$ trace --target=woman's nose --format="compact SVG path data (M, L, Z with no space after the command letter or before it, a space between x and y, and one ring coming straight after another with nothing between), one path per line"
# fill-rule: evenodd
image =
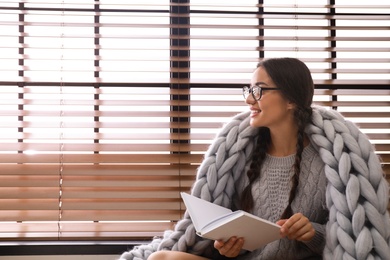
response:
M250 94L246 97L245 102L245 103L249 105L253 105L256 101L255 100L251 94Z

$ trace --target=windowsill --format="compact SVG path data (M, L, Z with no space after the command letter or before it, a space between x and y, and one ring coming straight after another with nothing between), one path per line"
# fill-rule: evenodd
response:
M126 251L130 250L137 245L150 243L147 241L9 241L7 242L0 242L0 255L4 256L6 255L10 256L17 255L19 256L24 255L119 255Z

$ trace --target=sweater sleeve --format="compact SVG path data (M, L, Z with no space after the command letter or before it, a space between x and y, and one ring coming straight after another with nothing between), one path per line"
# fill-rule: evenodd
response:
M312 223L313 226L315 230L316 231L314 237L309 241L303 243L312 251L317 254L322 255L325 245L326 233L326 224L324 224Z

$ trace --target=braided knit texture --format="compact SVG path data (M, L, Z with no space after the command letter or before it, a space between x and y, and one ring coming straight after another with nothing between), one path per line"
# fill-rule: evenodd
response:
M389 187L382 170L379 159L367 136L363 134L355 124L344 119L342 115L336 111L313 106L312 124L308 125L306 131L313 145L318 151L325 165L325 172L328 182L326 197L329 216L327 227L326 244L323 255L324 259L385 259L390 260L390 219L387 209L389 198ZM222 206L230 208L236 185L239 179L246 178L244 168L254 149L254 143L258 130L249 126L249 112L244 112L235 116L223 127L210 146L201 165L198 170L196 180L191 191L193 195ZM119 260L146 260L152 252L159 250L168 250L188 252L199 255L208 255L206 251L212 241L198 237L187 211L183 218L177 224L174 229L165 231L163 238L156 238L149 244L138 246L120 256Z

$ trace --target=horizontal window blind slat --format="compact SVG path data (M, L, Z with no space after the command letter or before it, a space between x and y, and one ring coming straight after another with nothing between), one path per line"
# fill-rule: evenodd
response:
M104 153L109 152L115 153L117 154L121 152L123 153L140 152L138 153L150 152L148 153L157 152L167 153L174 152L203 152L208 148L203 144L149 144L147 143L135 144L82 144L78 143L73 144L73 143L62 144L61 151L66 152L76 152L74 153L83 152L90 153L91 151ZM53 151L59 151L59 145L60 141L54 144L42 143L15 143L13 144L9 143L3 146L0 145L0 152L5 151L29 151L31 150L35 152L46 151L46 152Z
M208 144L204 144L200 145L189 145L187 150L183 148L177 151L183 153L179 155L159 154L148 153L142 154L122 154L120 159L116 158L120 150L113 151L114 154L86 154L82 153L78 154L66 154L64 157L64 163L82 163L86 164L95 163L122 163L126 164L137 163L141 164L144 163L200 163L201 154L195 154L189 155L185 152L194 152L198 151L203 153L208 146ZM58 163L58 149L56 153L52 154L33 154L33 152L27 151L26 154L6 154L0 161L2 163L6 163L10 164L15 163L19 163L24 160L25 163ZM359 123L362 130L373 128L378 129L388 129L388 126L380 124L369 124ZM379 143L378 146L378 151L388 151L388 146L384 143L383 145ZM378 136L378 138L389 136L385 133ZM194 149L190 147L196 147L196 146L205 148ZM34 150L35 153L41 152L39 150ZM368 136L376 134L367 133ZM49 149L45 149L44 152L50 151ZM152 159L144 157L155 157ZM67 153L67 150L63 151Z
M224 57L212 57L206 56L204 57L194 57L180 58L180 61L195 61L200 62L198 61L207 62L249 62L256 63L262 60L259 58L246 58ZM341 62L352 63L358 61L362 63L389 63L390 59L383 57L384 58L368 59L370 58L358 59L353 59L331 58L310 58L312 59L306 58L301 60L308 62L326 62L324 63L338 62L343 63ZM298 50L295 48L291 48L288 47L284 48L278 48L277 50L274 48L270 49L264 48L265 51L282 51L289 52ZM299 48L299 51L302 53L306 51L309 52L317 52L323 50L319 49ZM372 49L368 52L388 52L390 49L386 49L382 48L383 49ZM346 51L354 52L357 51L350 50L343 50ZM358 51L362 52L366 50L359 49ZM333 70L336 72L341 72L339 71ZM337 49L333 51L338 51Z
M93 221L142 221L140 220L147 221L163 220L167 221L172 220L178 220L181 214L181 210L109 210L91 210L88 214L83 210L68 210L63 212L62 221L91 221L91 216L93 216ZM51 221L54 219L58 219L58 209L56 210L31 210L27 211L19 210L14 210L0 211L0 219L3 221Z
M384 107L390 105L390 101L344 101L326 101L320 102L322 101L316 101L315 103L319 105L331 107L346 107L350 106L357 107L379 107L383 106Z
M101 199L102 201L106 199L145 199L178 198L180 191L188 189L190 187L184 185L181 188L179 184L178 185L169 187L131 187L127 188L121 187L114 188L108 187L97 188L75 187L67 187L65 191L70 193L66 196L71 198L76 196L79 200L86 199ZM0 198L5 199L24 199L28 198L35 199L57 199L57 209L58 207L59 186L55 187L27 187L23 188L9 187L4 187L0 194ZM23 195L19 194L21 190L25 193ZM71 193L76 191L77 195Z
M379 79L361 80L355 81L357 80L343 79L338 79L332 80L328 79L322 80L318 79L314 79L314 84L319 85L349 85L352 87L354 87L362 85L385 85L390 83L390 80L384 79L383 80Z
M78 38L87 39L131 39L154 40L159 40L163 39L170 40L179 40L177 39L186 40L192 39L211 40L239 40L244 41L248 40L283 41L336 41L355 41L359 42L364 41L388 41L390 37L384 37L354 36L347 37L341 36L239 36L229 35L223 36L215 35L211 36L207 35L176 36L162 35L137 35L133 34L125 35L118 35L112 34L108 35L94 34L86 34L82 35L72 34L60 35L62 34L52 35L30 35L27 33L20 33L13 35L3 35L10 37L10 36L19 37L29 38L36 40L40 40L44 39L48 40L55 39L60 37L66 39ZM386 29L384 26L383 30L377 30L380 31L385 31ZM358 30L358 27L354 29Z
M84 210L87 216L89 210L147 210L151 209L160 210L174 210L178 208L179 200L175 202L169 202L160 200L156 197L152 202L128 200L124 199L120 200L114 200L104 199L99 201L95 201L91 199L80 199L73 201L74 200L64 199L63 202L63 210ZM0 210L58 210L58 199L48 200L30 200L21 204L21 200L9 199L4 199L1 204ZM90 218L94 218L91 214Z
M61 229L62 232L80 232L80 230L84 230L84 232L151 232L157 232L164 228L168 229L173 226L173 222L162 221L158 222L146 221L141 222L139 221L135 222L127 221L125 222L108 222L77 222L71 223L65 222L61 223L62 228ZM31 232L52 232L56 233L58 230L58 224L54 222L38 223L30 223L23 222L19 223L0 223L0 227L1 233L22 231L23 230Z
M107 129L116 127L118 129L141 129L154 128L163 129L178 128L176 129L185 128L217 128L222 126L223 122L196 122L174 123L140 123L138 122L122 124L118 123L67 123L66 125L68 129L85 129L90 130L94 128ZM59 128L58 123L42 123L26 124L14 122L8 123L0 123L0 127L5 128L10 128L23 127L27 129L54 128ZM349 118L359 117L386 118L388 117L388 111L363 112L363 110L355 112L342 112L343 115ZM221 112L207 118L219 118L221 117L228 118L235 113L227 113ZM381 120L378 120L378 124L381 125L386 126L387 124ZM93 140L96 135L91 134L87 140ZM332 103L324 103L330 107L338 103ZM195 113L194 118L203 118L201 117ZM187 116L183 115L177 118L188 118ZM182 137L187 137L190 135L184 135ZM343 106L343 108L348 108L348 106ZM185 138L177 138L180 139L187 139ZM67 131L64 132L66 136ZM366 106L368 109L370 106ZM157 136L161 136L158 133ZM140 137L141 140L142 135Z
M123 221L129 220L138 221L150 221L163 220L167 221L174 220L178 220L182 214L182 210L103 210L91 210L89 215L85 214L83 210L65 210L67 214L63 215L63 221L87 221L91 219L90 216L94 216L95 221L112 221L110 220Z
M121 240L131 238L131 241L136 241L140 239L143 241L148 241L152 240L155 236L161 236L164 234L163 230L171 229L173 228L165 228L162 226L159 232L150 231L152 232L133 232L129 231L119 232L85 232L81 231L77 232L43 232L32 232L28 230L22 230L15 232L4 233L0 233L0 240L13 241L32 241L32 242L45 240L43 241L82 241L88 238L94 237L93 238L98 241L110 241Z
M244 84L248 82L248 79L226 79L222 78L218 79L185 79L187 78L179 79L172 79L170 80L161 78L157 79L154 78L150 80L134 80L133 83L141 84L148 83L159 83L164 84L168 83L175 84L227 84ZM390 84L390 79L380 79L374 78L372 79L363 79L359 80L347 79L314 79L315 85L342 85L354 87L362 85L370 85L380 86L377 88L384 88L383 86ZM31 78L25 77L15 77L14 81L7 80L0 82L7 85L22 81L28 84L35 82ZM123 83L123 81L106 81L101 78L94 78L93 81L102 84L106 83L119 84ZM77 81L68 80L63 82L63 84L72 84ZM50 82L57 83L60 81L53 80L51 81L45 81L43 84ZM88 83L88 80L79 80L78 83Z
M55 119L58 122L42 122L40 125L48 127L57 127L61 126L61 118L64 126L69 127L94 127L99 128L112 127L119 123L95 122L92 120L96 117L107 118L113 118L119 120L122 118L134 118L133 122L123 122L121 127L118 124L118 128L128 128L153 127L170 128L181 123L159 122L142 122L140 118L155 117L165 118L176 117L203 117L207 115L213 116L210 112L183 111L157 112L121 111L87 111L83 112L77 111L13 111L0 111L0 116L15 117L19 116L32 117L43 117ZM381 101L315 101L315 104L331 107L331 106L344 107L384 107L389 106L390 101ZM243 108L245 102L241 101L192 101L188 102L183 102L182 106L219 106L229 106L229 104L234 107ZM18 122L15 119L11 127L22 125L24 127L34 127L34 125L39 126L40 123ZM68 120L69 122L65 119L74 117L77 117L89 119L90 123L81 122L79 123ZM234 112L222 112L217 111L214 117L228 117L232 116ZM136 125L135 123L140 123L140 125ZM383 113L377 112L378 115Z
M165 164L157 165L143 164L137 165L115 164L111 164L107 165L103 164L71 164L69 165L63 165L64 169L64 173L68 176L108 176L112 175L117 176L163 176L163 177L180 175L183 176L193 176L199 165L179 164ZM60 167L59 163L53 164L29 164L25 163L23 164L2 164L1 166L0 177L9 175L18 177L22 179L26 176L30 175L35 176L39 172L38 176L42 176L43 180L49 175L53 175L58 178Z
M328 14L327 11L329 11L324 9L323 13L312 14L310 13L302 14L298 13L292 14L289 12L279 13L263 12L265 13L254 12L249 14L231 13L211 13L213 14L205 13L191 13L191 17L197 18L214 19L224 19L228 18L232 20L229 21L235 21L232 19L244 19L249 20L255 18L259 19L274 20L272 19L281 20L331 20L362 20L361 14L349 13L351 14L340 14L342 13ZM365 20L374 21L379 20L383 20L388 21L389 15L385 13L381 14L382 15L374 14L371 15L367 13L364 16ZM188 17L188 14L172 14L172 16L177 17Z
M380 156L382 160L384 163L384 165L388 167L385 167L386 173L386 175L390 175L390 168L388 166L390 163L390 154L388 153L384 153L386 154L381 154Z
M114 175L104 176L68 176L66 170L63 173L65 178L66 174L66 181L64 182L62 187L78 187L97 188L95 189L111 187L113 188L120 187L130 188L137 187L145 187L149 188L160 187L180 187L180 185L194 181L194 176L182 176L179 172L174 175L158 175L154 176L152 175L144 176L140 175L136 176L118 176ZM23 177L11 175L0 175L0 179L2 183L2 187L20 188L37 187L55 187L58 183L58 176L37 175L33 176L23 176Z
M311 72L314 73L340 73L338 74L347 73L367 73L382 74L389 73L390 71L389 69L371 69L373 70L367 69L312 69ZM253 71L253 69L222 69L216 68L211 70L203 69L183 69L179 68L177 69L173 69L170 71L175 72L179 72L177 71L186 72L193 72L214 73L220 73L224 72L229 73L249 73Z
M219 85L214 88L209 88L207 84L200 87L195 85L188 89L167 89L162 83L160 87L131 87L130 84L118 87L110 86L101 86L98 88L94 88L92 83L87 86L74 86L68 87L64 86L60 89L60 83L55 84L56 87L42 85L38 86L27 86L23 87L10 86L0 88L0 94L7 94L11 93L18 94L22 93L29 94L74 94L78 95L85 94L100 94L98 95L108 94L121 97L121 99L116 98L111 100L106 98L92 99L79 99L79 97L71 99L66 95L62 98L55 97L51 96L47 99L26 97L20 100L16 95L12 100L18 100L17 104L21 104L20 102L49 101L54 98L58 105L62 100L65 106L69 102L96 102L95 105L102 104L99 102L124 102L129 100L124 100L125 96L126 98L138 96L148 95L150 101L150 94L153 93L153 96L161 96L173 94L178 95L188 95L192 94L203 95L207 95L211 94L216 95L239 95L241 101L242 87L221 88ZM314 90L314 95L330 95L345 96L343 95L354 96L364 95L371 96L377 96L390 95L390 89L372 89L362 88L358 86L350 88L344 88L343 86L333 89L323 89L319 83ZM133 98L129 98L137 105L151 105L144 102L146 101L140 101ZM187 102L185 100L170 100L169 102ZM153 99L153 102L168 102L168 101ZM214 102L225 102L219 99ZM249 80L241 84L249 83ZM2 99L5 101L11 99ZM0 96L0 99L5 98ZM241 103L244 103L243 98Z
M359 118L382 118L386 119L389 115L387 111L382 111L368 112L364 112L364 106L363 109L359 109L360 111L353 112L347 111L349 112L342 112L342 116L343 115L346 117L351 119L356 117ZM384 121L386 120L382 120L380 121L382 122L377 124L384 125L388 125L388 122Z
M381 154L382 152L386 152L390 151L390 144L375 144L374 147L375 145L375 149L378 154Z
M47 199L57 199L56 208L58 208L59 186L58 188L59 179L54 186L48 187L2 187L0 192L0 196L1 200L6 199L19 199L27 201L29 199L37 199L43 201L47 201Z
M138 164L153 163L157 164L180 163L199 163L204 155L198 154L191 154L193 155L185 154L175 154L171 155L167 154L124 154L120 156L113 154L92 154L68 154L64 156L64 163L82 163L86 164L91 163L120 163L131 164L129 163ZM58 163L59 161L58 155L45 154L47 155L36 154L33 156L25 154L5 154L0 157L0 163L49 163Z
M180 46L175 46L170 49L175 50L185 50L204 51L223 52L236 51L240 52L249 51L275 51L306 52L333 52L331 51L338 52L388 52L390 48L384 47L360 47L358 48L353 46L349 47L330 47L326 46L322 47L318 46L305 46L299 47L285 46L281 47L269 46L252 46L254 47L237 46L231 45L233 46L225 46L220 48L211 46L196 46L192 47ZM333 62L339 61L343 62L348 61L356 61L356 58L345 58L317 57L319 58L302 57L302 61L324 61L328 62L335 61ZM368 60L374 60L372 57L359 57L359 61L361 60L363 63ZM189 59L189 56L185 56L178 58L172 57L172 60L184 60ZM252 58L246 58L250 61L258 61L262 59L255 57ZM134 50L147 50L147 46L141 48L131 48ZM385 61L389 58L383 57L377 57L375 60L383 60ZM192 61L198 59L197 57L191 57ZM95 49L101 49L101 46L96 46ZM234 61L233 53L231 54L232 61ZM127 50L126 48L122 48L123 52ZM111 49L108 45L105 49ZM56 49L60 49L59 45ZM218 57L222 59L224 57ZM239 57L242 59L244 57Z
M93 151L101 153L110 153L118 154L122 152L126 154L130 154L134 152L144 153L163 152L167 153L174 152L184 153L188 152L204 152L208 149L208 144L199 144L177 145L170 145L142 144L138 145L124 144L125 145L117 144L108 145L98 144L93 144L89 145L83 144L65 144L61 151L65 153L67 152L82 153L80 152L89 153ZM30 146L27 144L20 143L16 144L7 144L4 148L0 148L0 152L11 151L27 151L27 153L53 152L58 152L58 144L35 144ZM389 124L358 123L362 129L370 128L381 129L389 129ZM384 151L388 150L385 145L378 145L378 151ZM31 152L30 151L30 147L35 149Z
M97 222L93 223L89 222L61 223L61 238L68 239L84 237L90 237L95 236L92 234L100 234L101 239L122 239L125 237L140 238L149 240L156 236L160 236L164 234L161 230L173 229L173 222L128 222L130 221L122 223L103 223ZM3 232L0 232L0 239L4 237L16 239L21 238L29 240L39 239L58 240L58 223L8 223L4 225L0 223L0 227Z
M303 41L322 41L333 42L331 41L337 42L348 41L352 42L352 41L356 42L367 41L382 41L384 42L389 41L390 37L368 37L360 36L362 37L356 36L347 37L337 36L334 37L330 36L217 36L199 35L194 36L179 36L175 38L184 40L188 39L211 40L249 40L280 41L296 41L294 42ZM126 38L138 38L147 39L149 38L138 36L134 36Z
M85 123L79 122L68 122L64 124L68 129L77 128L84 128L89 129L97 128L102 129L106 128L129 129L140 129L157 128L161 129L180 128L217 128L221 126L221 123L184 122L172 122L168 123L160 122L155 123L149 122L148 123L142 122L122 123L118 122L114 123L98 122ZM20 127L28 129L37 128L59 128L61 123L55 122L31 122L33 123L25 122L14 122L10 121L12 122L2 123L0 121L0 127L4 128L13 127L11 128Z
M68 133L64 133L61 139L64 142L68 143L68 141L73 140L74 142L82 140L92 140L96 139L109 141L108 140L114 141L117 140L160 140L170 141L168 140L209 140L216 136L212 133L157 133L149 134L139 133L135 134L129 133L76 133L70 132ZM0 143L5 140L12 140L21 139L33 141L36 140L56 140L59 142L59 133L38 133L34 132L32 133L12 132L10 133L4 133L0 138ZM8 127L12 127L9 124Z
M368 136L370 140L374 140L378 139L383 140L389 140L390 138L390 133L382 133L384 134L378 133L379 134L373 133L367 133L367 137Z

